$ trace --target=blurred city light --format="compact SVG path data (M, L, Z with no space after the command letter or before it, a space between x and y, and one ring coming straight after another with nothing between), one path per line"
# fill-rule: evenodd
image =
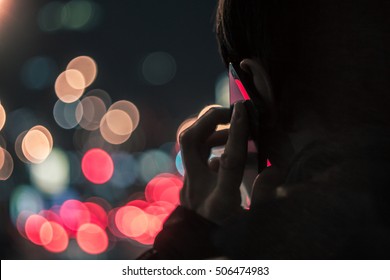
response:
M64 28L72 30L86 31L91 29L97 25L100 17L100 6L96 3L91 1L83 0L74 0L69 2L63 7L61 15L61 20Z
M69 161L67 156L64 152L59 149L53 149L51 153L47 159L42 163L30 166L30 174L32 183L42 192L50 195L54 195L62 193L69 185L70 177L70 166Z
M229 81L228 77L226 73L222 73L218 78L215 85L215 102L223 107L228 107L230 106L229 89Z
M45 32L53 32L57 31L62 28L61 14L64 6L63 2L57 1L50 1L50 2L43 6L40 10L38 16L38 24L41 30Z
M82 170L85 177L91 182L95 184L103 184L110 180L113 174L114 170L114 165L113 161L111 157L108 153L103 150L95 148L88 151L83 157L81 165Z
M7 223L9 219L20 236L9 236L5 243L8 247L4 249L18 258L51 258L50 252L55 259L78 258L134 257L152 245L164 222L180 202L179 195L183 182L184 168L175 135L178 122L184 119L182 102L191 101L196 108L214 100L193 99L194 90L205 96L210 95L206 88L213 84L202 78L196 87L188 86L198 76L190 74L191 60L177 67L183 58L193 59L196 55L184 55L175 50L176 42L171 39L167 45L158 35L172 30L162 26L165 32L153 35L146 29L150 21L131 14L144 2L130 3L113 3L89 0L45 1L28 1L22 4L9 0L0 0L0 24L0 31L3 66L0 84L0 171L2 208L9 208L1 214L7 234L12 231ZM177 135L196 121L196 117L184 122L177 131ZM121 247L118 242L124 241L133 249L117 254ZM187 80L173 82L178 73ZM151 52L151 48L166 49L171 53L161 51ZM204 74L212 78L216 76L207 69ZM128 9L125 16L116 14L123 11L122 6ZM95 84L108 90L90 88ZM99 23L103 26L92 31Z
M53 233L51 228L46 227L46 231L41 234L41 230L43 226L47 221L45 218L39 215L35 214L33 214L27 218L25 226L25 231L28 239L33 243L40 246L45 245L49 243L53 236Z
M113 186L121 188L125 188L131 186L136 180L139 174L139 168L138 163L134 157L130 154L123 152L119 152L121 153L116 153L112 154L112 157L115 167L113 175L110 181Z
M32 128L24 135L21 145L21 149L24 156L29 162L37 164L43 162L48 157L52 150L53 144L53 139L50 132L44 127L39 125Z
M70 85L76 89L85 88L91 85L94 81L97 75L97 66L95 61L91 57L85 56L79 56L70 61L66 69L67 69L66 73L67 79ZM72 72L68 70L75 70L82 74L83 78L83 82L81 82L72 77ZM89 3L84 1L77 1L78 3L84 2Z
M91 215L89 210L87 206L81 202L77 200L72 199L64 202L60 209L60 216L64 224L68 230L73 233L77 232L80 226L91 221Z
M174 164L173 160L170 156L163 152L159 150L151 150L144 153L141 157L139 161L140 169L140 177L144 182L148 182L157 175L161 173L172 173L174 170Z
M81 225L77 233L77 242L81 249L85 252L89 254L100 254L104 252L108 247L108 243L109 243L107 234L100 226L89 223Z
M7 180L11 175L13 171L14 167L14 163L12 158L8 151L0 147L0 181L5 180Z
M49 231L44 229L47 228L51 228L52 233L52 237L50 241L43 245L46 250L53 253L60 253L66 250L68 246L69 242L69 237L63 226L57 223L52 221L47 221L49 222L45 222L42 226L41 231Z
M182 158L181 152L180 150L177 154L175 161L176 168L179 173L180 173L183 177L185 172Z
M148 82L153 85L163 85L167 83L173 79L176 73L176 63L174 58L170 54L163 52L155 52L148 55L143 62L142 67L142 72L144 79Z
M78 100L82 95L86 86L86 83L83 74L77 70L72 69L62 72L57 78L55 84L55 91L58 98L62 101L66 103L72 103Z
M82 128L92 131L98 129L100 124L101 120L106 112L107 108L103 100L98 97L94 96L85 96L78 105L77 111L78 110L83 112L81 119L79 123Z
M115 145L124 143L129 139L132 133L138 125L140 117L139 112L137 108L134 104L130 102L125 100L121 100L111 105L109 109L106 113L101 120L100 125L100 132L102 136L107 142Z
M56 78L57 72L57 65L53 60L48 57L44 56L38 56L30 59L24 64L21 75L22 81L25 86L30 89L37 90L41 90L48 87L52 85Z
M6 113L4 108L1 103L0 101L0 131L1 131L5 124L6 120Z
M56 122L59 126L65 129L71 129L77 126L81 121L84 114L83 109L84 107L80 105L80 101L76 100L75 102L71 103L65 103L60 100L57 100L53 109L53 115Z

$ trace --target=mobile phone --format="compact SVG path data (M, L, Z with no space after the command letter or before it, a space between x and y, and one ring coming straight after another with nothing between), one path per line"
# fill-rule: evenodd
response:
M231 109L235 103L240 101L244 101L243 103L248 113L249 121L250 137L248 143L248 158L250 158L255 154L257 161L257 167L259 173L267 166L267 156L264 144L265 136L260 134L262 133L260 115L261 103L258 97L251 92L250 88L245 87L243 81L234 67L230 62L229 67L229 94Z

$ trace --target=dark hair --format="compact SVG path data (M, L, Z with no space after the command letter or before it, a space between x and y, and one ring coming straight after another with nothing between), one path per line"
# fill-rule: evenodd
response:
M389 81L390 69L390 60L388 48L390 44L387 28L390 23L390 19L376 1L364 0L349 1L311 0L284 1L280 0L219 0L216 17L216 32L220 52L226 66L229 62L238 63L245 58L259 58L269 75L280 107L279 111L284 113L283 122L299 116L307 116L308 111L313 113L323 125L331 129L343 130L347 127L367 125L390 125L388 110L390 106L390 85Z
M216 32L220 53L226 66L227 66L229 62L238 63L244 58L253 57L263 58L265 50L265 24L264 1L252 0L239 1L229 0L220 0L218 4L216 18Z

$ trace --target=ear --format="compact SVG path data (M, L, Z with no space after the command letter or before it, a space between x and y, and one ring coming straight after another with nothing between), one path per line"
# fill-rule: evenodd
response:
M276 124L277 116L277 112L275 102L275 98L271 86L270 79L261 62L257 59L251 59L247 58L240 62L240 68L249 75L247 76L250 77L249 82L252 82L252 88L256 91L255 94L257 94L264 103L266 112L266 122L267 126L271 127Z

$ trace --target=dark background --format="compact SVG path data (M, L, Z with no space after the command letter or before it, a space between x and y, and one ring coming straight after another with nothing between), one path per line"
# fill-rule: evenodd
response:
M46 4L57 1L34 0L0 0L0 100L7 113L7 122L0 134L13 158L15 166L13 174L7 181L0 181L1 224L1 249L2 259L65 258L133 258L148 247L126 242L117 242L104 254L93 256L70 249L60 254L51 254L21 237L12 223L9 212L9 201L15 188L23 184L31 184L26 167L15 155L13 147L15 139L15 129L23 123L42 124L48 127L54 137L54 146L66 151L77 152L73 140L75 129L65 130L57 125L53 117L53 107L57 99L54 90L54 82L59 73L65 69L68 62L75 57L85 55L93 57L98 65L98 77L89 89L100 88L109 93L113 102L123 99L136 103L142 118L138 129L142 135L143 143L130 149L126 144L119 148L137 153L160 148L167 143L175 143L177 127L189 116L198 112L207 105L215 103L215 88L217 80L225 70L218 54L214 30L215 1L188 0L184 1L174 0L89 1L95 10L94 18L88 26L80 29L71 29L63 27L53 31L43 30L39 23L39 16ZM154 52L166 52L174 58L176 65L176 74L168 83L156 86L149 83L143 78L141 69L143 61L147 55ZM31 58L44 56L54 62L52 77L47 86L36 89L30 88L23 83L23 68ZM114 207L126 200L132 191L122 190L117 194L106 198ZM88 186L83 188L77 184L69 187L75 189L81 200L91 194ZM19 110L30 113L17 114L17 119L12 113ZM139 183L136 190L142 190L145 184ZM66 4L72 1L59 1L59 3Z

